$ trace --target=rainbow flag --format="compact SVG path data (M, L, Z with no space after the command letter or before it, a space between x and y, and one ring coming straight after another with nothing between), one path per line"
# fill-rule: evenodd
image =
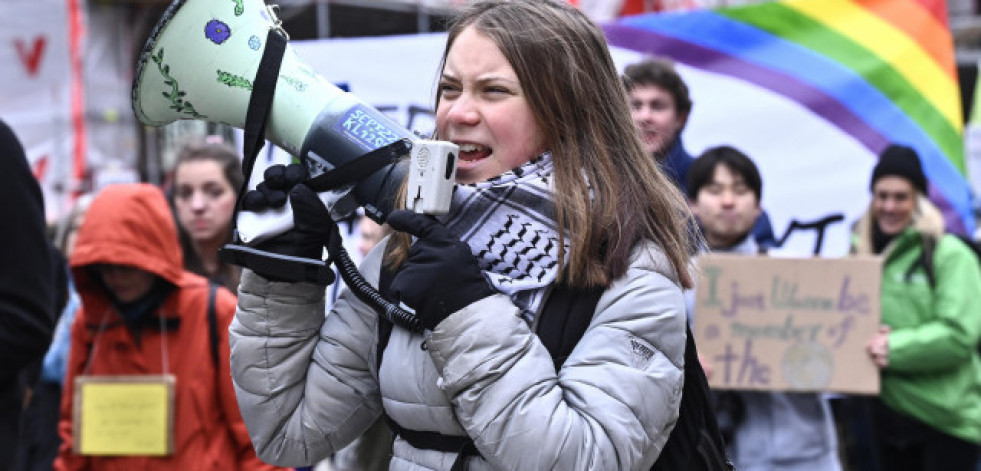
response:
M604 27L611 46L657 56L666 56L687 67L747 82L793 101L855 141L874 157L891 142L903 143L917 149L930 180L930 198L944 211L949 231L972 232L975 226L963 154L963 123L951 35L946 22L946 6L943 0L789 0L723 9L626 17ZM802 144L821 147L821 141ZM712 104L697 103L696 108Z

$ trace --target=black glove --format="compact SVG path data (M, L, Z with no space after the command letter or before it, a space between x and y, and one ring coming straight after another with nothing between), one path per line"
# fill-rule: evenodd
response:
M333 274L322 260L323 248L337 228L327 209L315 192L302 182L306 180L308 175L305 167L299 164L273 165L264 172L264 181L246 194L242 201L242 210L255 212L282 207L288 200L291 206L293 219L293 229L257 244L254 250L303 259L298 261L283 261L283 257L264 257L251 254L242 255L240 250L238 256L247 258L240 263L267 278L279 281L314 281L330 284L333 280ZM284 264L294 267L283 271Z
M483 275L469 246L450 233L448 229L433 218L406 210L398 210L390 213L386 222L394 229L414 235L419 239L409 248L408 257L391 282L390 291L399 300L415 310L420 322L430 330L451 314L474 302L496 293Z
M308 173L304 165L291 163L288 167L278 163L266 169L263 175L264 179L255 189L247 192L242 201L242 210L258 212L271 208L280 208L287 200L287 194L294 186L308 179Z
M289 200L293 214L294 227L288 231L258 244L257 249L275 253L303 258L321 260L324 248L336 226L327 209L314 191L304 184L300 183L292 187L289 192Z

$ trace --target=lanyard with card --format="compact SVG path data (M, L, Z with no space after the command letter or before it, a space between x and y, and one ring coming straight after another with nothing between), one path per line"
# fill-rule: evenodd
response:
M167 456L173 454L174 396L175 377L171 374L137 376L80 376L75 379L74 410L74 450L76 454L121 456L130 455L155 456Z
M174 426L176 377L168 372L167 338L166 329L162 329L161 348L163 375L80 375L75 378L73 404L73 452L83 455L124 456L168 456L174 454ZM90 371L92 359L96 353L99 339L106 325L104 318L93 345L85 370Z

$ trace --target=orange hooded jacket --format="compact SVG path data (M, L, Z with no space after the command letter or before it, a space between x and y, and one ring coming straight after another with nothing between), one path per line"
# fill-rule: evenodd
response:
M63 442L55 466L55 470L267 470L280 469L261 462L256 456L238 408L229 370L228 326L234 315L237 299L225 288L218 289L215 302L218 328L219 366L217 370L212 360L207 311L209 284L205 278L185 271L175 225L167 202L159 189L149 184L119 184L103 189L91 204L79 233L70 264L83 305L71 329L71 349L62 401L59 433ZM72 452L74 379L80 375L159 375L165 373L162 351L166 353L166 371L175 376L174 454L167 457L126 456L122 457L78 456ZM174 330L141 327L139 345L114 307L102 285L91 276L87 266L103 263L129 265L157 275L176 287L153 315L180 322Z

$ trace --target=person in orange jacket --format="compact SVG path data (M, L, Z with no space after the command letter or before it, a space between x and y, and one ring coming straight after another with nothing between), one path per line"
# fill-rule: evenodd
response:
M54 466L56 470L189 470L206 469L267 470L279 469L258 460L238 408L229 370L228 327L235 313L236 297L228 290L219 286L213 292L206 279L183 269L182 253L172 215L162 190L148 184L120 184L106 187L94 199L81 226L70 264L83 305L72 326L70 352L58 430L63 442ZM75 453L73 431L82 425L74 422L76 377L86 376L122 375L135 377L167 374L174 375L172 453L166 456L112 456ZM209 299L213 293L215 327L209 326Z

